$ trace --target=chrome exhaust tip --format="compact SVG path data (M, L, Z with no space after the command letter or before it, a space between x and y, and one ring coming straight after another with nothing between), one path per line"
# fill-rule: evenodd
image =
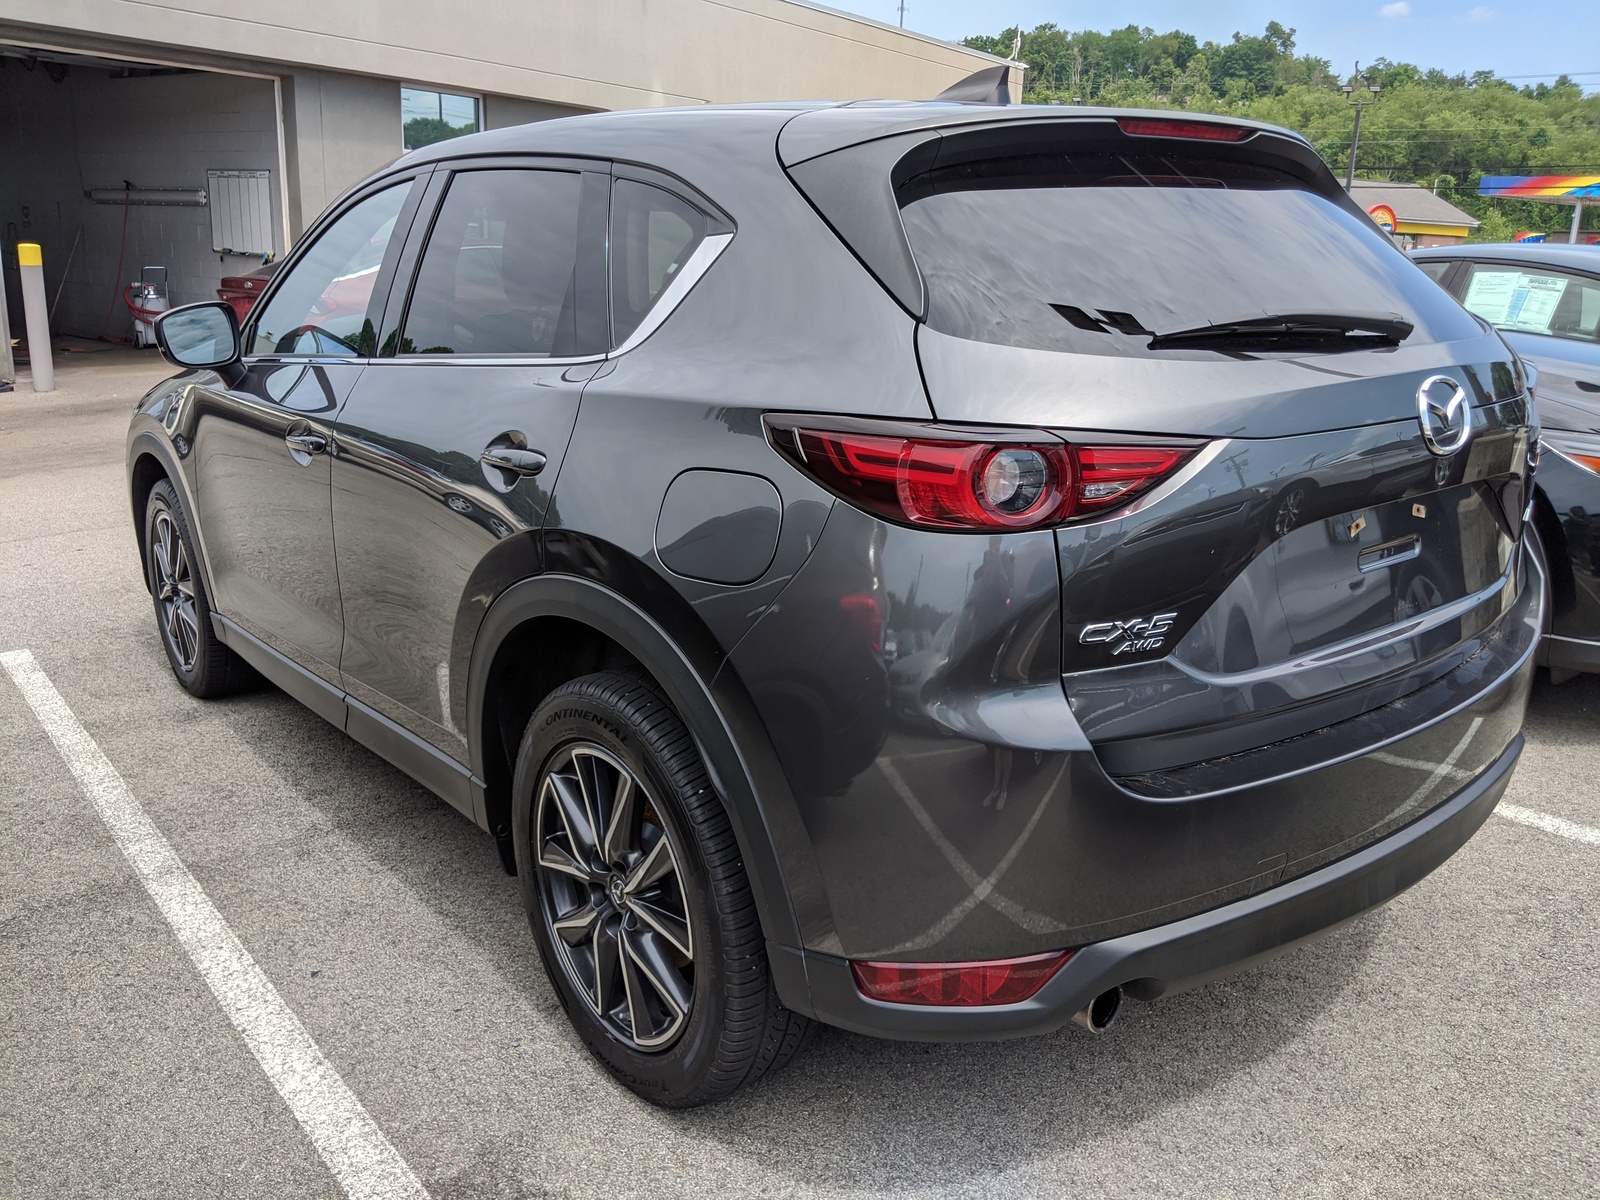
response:
M1108 990L1095 997L1089 1004L1074 1014L1072 1020L1091 1033L1103 1033L1111 1026L1120 1011L1123 994L1123 989L1119 986Z

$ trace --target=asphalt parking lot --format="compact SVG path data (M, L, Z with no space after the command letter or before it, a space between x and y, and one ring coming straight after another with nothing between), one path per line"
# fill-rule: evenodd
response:
M58 392L0 394L0 653L26 650L400 1159L431 1196L924 1195L999 1196L1600 1196L1600 678L1535 689L1526 752L1505 801L1557 821L1494 817L1450 863L1388 906L1264 968L1151 1005L1132 1005L1112 1032L974 1045L891 1044L823 1028L792 1066L728 1103L683 1114L657 1111L612 1083L570 1031L539 965L513 881L500 871L491 841L449 807L274 689L208 703L193 700L171 679L141 582L123 481L123 437L134 400L165 371L151 354L111 351L58 358ZM0 675L0 1197L337 1197L341 1186L224 1012L12 677Z

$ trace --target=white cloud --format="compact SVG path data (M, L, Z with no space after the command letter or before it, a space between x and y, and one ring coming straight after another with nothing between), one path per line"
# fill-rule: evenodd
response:
M1482 22L1490 20L1496 15L1493 9L1484 5L1479 5L1468 12L1467 16L1470 21L1477 22Z
M1397 19L1411 16L1411 7L1407 0L1396 0L1396 2L1383 5L1379 11L1379 15L1386 19Z

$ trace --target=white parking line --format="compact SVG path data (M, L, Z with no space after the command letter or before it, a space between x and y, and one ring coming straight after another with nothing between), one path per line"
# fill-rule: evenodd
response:
M84 729L27 649L0 654L0 661L28 703L194 965L347 1196L354 1200L427 1200L428 1193L321 1051L138 803L119 773Z
M1580 824L1555 816L1503 801L1494 809L1495 815L1573 840L1593 845L1600 845L1600 829ZM1472 772L1452 765L1464 746L1464 742L1443 764L1407 758L1384 752L1373 753L1370 758L1396 766L1430 772L1430 780L1413 800L1390 816L1397 815L1413 805L1418 798L1440 778L1464 780L1474 777ZM1473 731L1478 727L1475 720Z
M1583 843L1600 846L1600 829L1580 824L1552 815L1501 801L1494 812L1504 818Z

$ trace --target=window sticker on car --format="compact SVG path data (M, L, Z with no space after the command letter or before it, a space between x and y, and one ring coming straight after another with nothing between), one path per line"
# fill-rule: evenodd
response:
M1473 273L1464 302L1465 307L1498 327L1531 332L1544 332L1549 329L1552 317L1570 281L1564 276L1539 275L1516 271L1486 271L1481 268Z

